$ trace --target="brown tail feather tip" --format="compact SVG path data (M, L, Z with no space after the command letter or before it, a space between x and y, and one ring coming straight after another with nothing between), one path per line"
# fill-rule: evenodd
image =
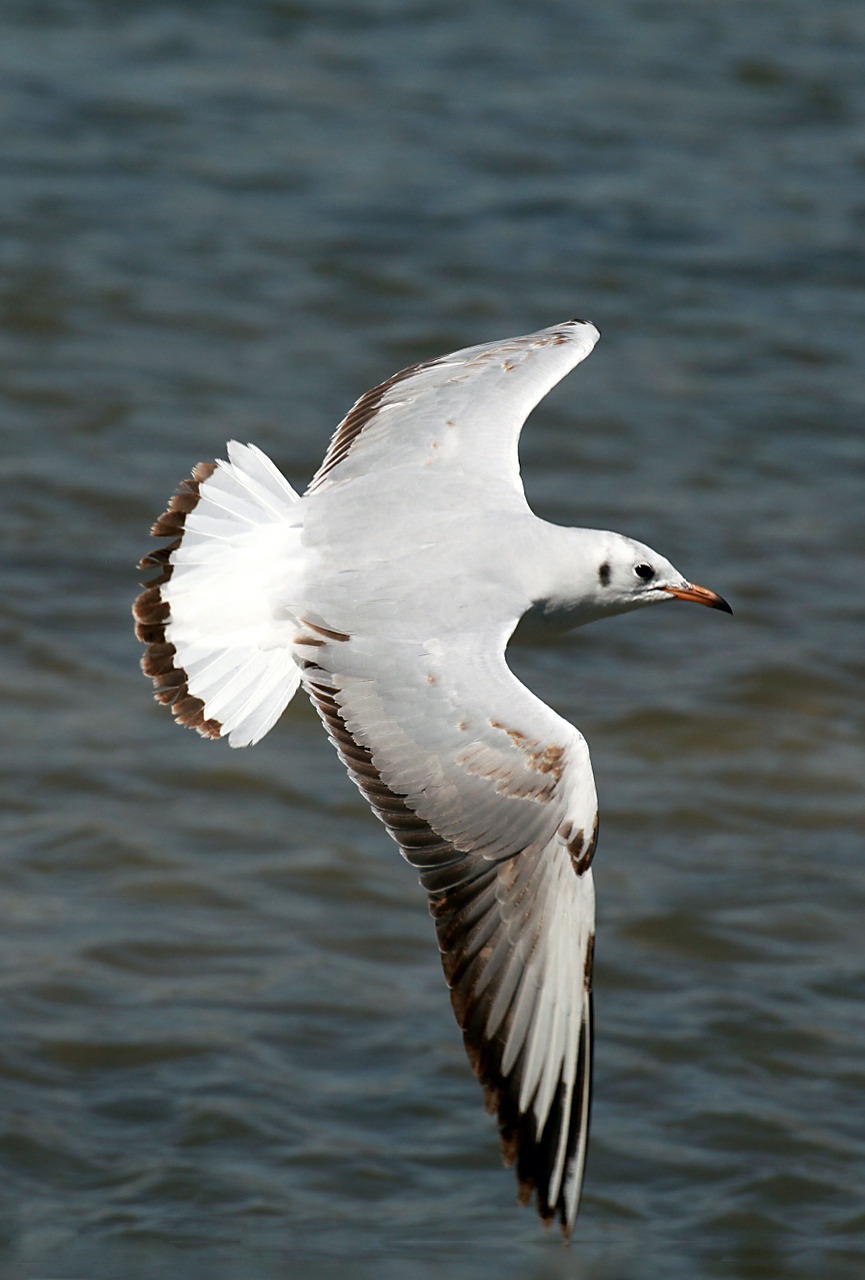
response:
M169 603L162 598L161 587L170 579L173 569L170 557L182 541L186 517L195 507L199 499L199 486L213 474L217 467L217 463L198 463L193 470L192 478L183 481L169 503L167 510L154 524L151 530L152 536L173 538L171 543L144 556L138 565L141 570L158 569L160 573L145 583L133 606L137 637L148 647L141 661L142 672L154 682L154 696L161 704L170 706L178 723L197 730L203 737L214 739L221 737L222 724L218 721L205 716L205 703L189 693L187 672L174 664L175 646L166 640L166 626L170 620Z

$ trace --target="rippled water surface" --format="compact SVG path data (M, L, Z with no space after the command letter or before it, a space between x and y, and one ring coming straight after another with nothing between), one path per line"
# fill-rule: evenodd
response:
M865 1263L863 728L863 344L865 340L865 8L856 0L738 2L355 0L194 2L7 0L0 7L0 359L3 855L0 861L0 1275L18 1278L462 1278L861 1277ZM732 600L735 618L682 607L617 620L514 659L520 674L590 738L601 797L595 1120L582 1218L569 1251L518 1207L453 1023L421 890L346 779L310 710L298 703L260 747L237 753L175 729L140 678L128 613L148 527L178 480L232 436L258 441L300 485L312 474L334 424L358 393L409 361L576 316L590 316L605 333L597 352L538 411L522 448L530 500L545 517L631 532Z

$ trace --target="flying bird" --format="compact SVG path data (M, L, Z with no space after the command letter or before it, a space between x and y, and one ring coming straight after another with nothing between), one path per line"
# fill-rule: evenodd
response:
M555 526L530 511L519 475L518 438L527 415L558 381L589 355L600 335L592 323L574 320L524 336L478 345L404 369L361 397L336 429L322 464L302 497L255 445L229 442L227 460L197 464L151 532L169 543L143 558L141 568L159 570L134 604L138 637L148 646L141 666L179 723L240 748L264 737L302 684L344 765L428 893L446 980L471 1064L498 1123L505 1162L515 1167L520 1199L570 1235L576 1219L585 1163L590 1105L595 902L591 867L598 835L597 799L588 749L582 734L529 691L509 670L504 652L516 625L527 615L538 628L564 631L607 616L679 599L731 612L723 597L690 581L650 547L614 532Z

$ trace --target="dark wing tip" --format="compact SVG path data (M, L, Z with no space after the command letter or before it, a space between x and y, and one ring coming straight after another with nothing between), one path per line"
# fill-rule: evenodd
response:
M598 326L592 321L582 318L576 317L568 321L569 324L577 324L588 327L594 328L597 332L600 339L601 332Z
M520 1108L523 1054L506 1073L503 1064L507 1020L494 1037L486 1034L487 1013L497 985L494 978L481 996L475 996L471 990L479 974L478 960L466 962L449 949L453 939L453 916L442 902L434 912L444 966L456 1018L463 1032L464 1044L471 1065L482 1086L487 1112L497 1116L503 1161L516 1172L519 1204L526 1206L535 1200L537 1212L546 1226L558 1217L564 1237L569 1239L576 1221L588 1134L591 1093L592 1012L591 977L593 947L590 943L584 965L583 1018L572 1081L566 1079L571 1064L562 1060L553 1101L540 1129L530 1101L526 1110ZM553 1186L564 1140L564 1162L558 1187Z
M217 463L199 463L193 470L191 478L183 481L170 500L166 512L152 525L151 536L173 538L168 545L144 556L138 565L141 570L158 569L157 575L145 583L133 606L136 636L147 648L140 663L143 673L153 681L155 699L163 705L169 706L178 723L197 730L203 737L214 739L221 736L221 722L205 716L205 705L201 699L189 694L187 672L174 664L175 646L166 640L166 627L170 620L170 608L161 591L162 586L171 579L173 568L170 557L182 542L186 517L198 503L201 484L216 471Z

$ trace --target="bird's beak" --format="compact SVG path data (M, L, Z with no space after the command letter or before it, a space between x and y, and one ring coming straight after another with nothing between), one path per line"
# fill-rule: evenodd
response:
M691 601L732 614L732 609L726 600L714 591L692 583L684 582L680 587L664 587L663 589L675 597L682 600Z

